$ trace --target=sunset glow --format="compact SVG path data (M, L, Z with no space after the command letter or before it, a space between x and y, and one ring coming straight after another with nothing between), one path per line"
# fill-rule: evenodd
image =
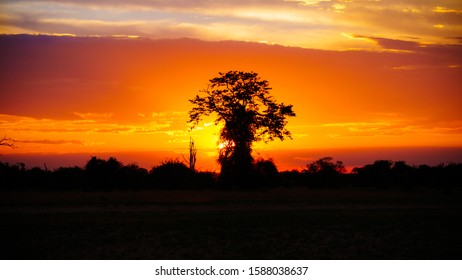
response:
M347 166L359 164L373 156L391 157L412 163L462 161L462 1L357 1L353 0L313 1L280 0L250 1L129 1L69 1L1 1L0 9L0 137L5 135L16 140L16 148L0 147L0 161L25 161L32 156L40 158L33 163L51 161L50 157L60 155L60 164L85 164L71 159L78 155L114 155L126 162L137 162L148 168L166 158L178 158L187 153L190 136L194 139L198 152L197 166L202 170L216 170L219 127L214 125L212 116L191 131L187 123L192 98L207 86L209 80L221 72L232 70L256 72L270 83L271 93L278 101L293 105L297 117L289 119L288 127L294 139L254 145L255 155L263 158L273 157L281 170L302 167L317 156L341 156ZM427 152L430 156L417 159L418 154ZM402 152L407 149L417 151L411 155Z

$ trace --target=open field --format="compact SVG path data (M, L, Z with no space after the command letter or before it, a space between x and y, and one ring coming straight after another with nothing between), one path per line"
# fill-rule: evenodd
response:
M2 259L462 259L462 240L460 236L462 229L461 193L447 194L433 191L411 192L336 190L277 189L263 192L223 191L157 191L123 192L0 193L0 243Z

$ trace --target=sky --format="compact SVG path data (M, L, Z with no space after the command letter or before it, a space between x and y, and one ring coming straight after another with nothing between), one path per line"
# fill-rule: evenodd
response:
M288 119L288 129L293 133L293 140L254 144L255 157L273 158L281 170L299 168L322 156L332 156L350 166L357 166L379 159L405 160L413 164L462 161L462 94L462 1L377 1L315 1L253 0L221 1L216 0L186 1L141 0L129 1L28 1L17 0L0 2L0 134L16 139L16 148L0 147L0 161L27 161L37 165L48 161L48 166L83 165L90 155L115 156L127 163L136 162L148 168L168 158L183 158L191 136L199 149L197 165L203 170L216 170L218 130L211 117L191 132L188 126L188 111L193 107L188 101L206 87L210 79L229 70L254 71L270 83L272 95L280 102L293 105L297 117Z
M168 38L189 37L207 40L231 40L274 43L283 45L325 49L368 48L379 48L369 37L382 37L390 39L405 40L426 44L459 43L462 32L461 18L462 14L462 2L458 0L322 0L318 1L278 0L201 0L195 1L173 0L135 0L131 1L111 0L90 1L84 0L71 0L47 1L3 0L0 5L1 30L5 33L67 34L81 36L111 36L115 35L138 36L153 38Z

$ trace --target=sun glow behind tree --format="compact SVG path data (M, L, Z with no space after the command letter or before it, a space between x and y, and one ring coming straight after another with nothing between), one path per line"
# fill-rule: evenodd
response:
M291 134L285 127L287 123L286 118L295 116L291 105L284 105L284 103L277 103L270 94L269 82L260 78L256 72L246 72L230 71L226 73L219 73L218 77L211 79L208 88L202 91L206 97L197 96L189 101L196 106L189 112L190 116L189 122L193 124L193 128L202 120L203 116L216 115L214 123L223 125L220 131L220 146L218 161L221 166L221 177L234 178L241 181L248 176L253 164L252 149L253 143L257 141L267 142L279 139L291 138Z

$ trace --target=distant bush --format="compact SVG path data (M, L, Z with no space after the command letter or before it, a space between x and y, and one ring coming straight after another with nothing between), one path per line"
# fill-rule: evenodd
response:
M123 165L116 159L111 156L108 160L100 159L96 157L92 157L87 163L85 167L85 172L89 180L92 189L105 190L111 190L120 187L122 182L121 181L120 171Z
M139 167L137 164L130 164L120 168L119 173L120 184L120 188L125 189L131 189L135 190L145 188L148 183L148 173L147 169Z
M254 173L253 182L257 188L266 187L274 187L279 184L278 175L278 170L273 160L271 159L257 159L253 166Z
M52 181L53 189L58 190L81 190L84 186L88 185L88 181L85 172L81 167L76 166L74 167L61 167L57 169L53 172Z
M220 175L216 174L218 173L205 171L197 172L197 170L194 176L194 184L193 188L196 189L213 189L217 188L218 176Z
M333 158L331 157L325 157L311 163L307 165L307 169L303 171L310 174L314 174L326 176L333 176L346 173L346 170L344 166L342 161L332 162Z
M159 166L153 167L149 173L151 180L152 184L157 187L164 188L170 188L174 187L182 189L187 189L192 187L195 172L189 168L182 162L177 159L173 160L163 161Z
M25 164L17 164L11 165L7 163L0 162L0 185L1 190L5 191L14 190L23 190L25 184L26 178L25 173L26 175Z
M344 185L344 176L341 176L347 172L342 161L337 161L334 163L332 157L323 157L309 164L307 164L306 169L302 170L304 174L306 184L307 184L313 187L336 187Z

